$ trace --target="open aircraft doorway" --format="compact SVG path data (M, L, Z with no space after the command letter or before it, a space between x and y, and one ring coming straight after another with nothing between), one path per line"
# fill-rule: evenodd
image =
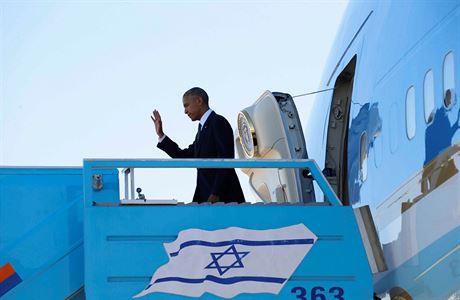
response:
M348 186L348 157L347 153L348 149L348 130L350 111L350 107L352 100L353 85L356 65L356 55L348 64L337 78L334 87L334 91L330 111L328 129L325 168L324 173L334 191L345 206L350 204Z

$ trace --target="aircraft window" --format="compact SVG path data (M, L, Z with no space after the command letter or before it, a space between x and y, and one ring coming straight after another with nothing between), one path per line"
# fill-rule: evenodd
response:
M363 132L361 136L360 143L360 177L363 182L367 179L368 169L368 144L367 133Z
M428 125L429 122L430 124L433 119L435 107L434 85L434 80L433 71L430 69L426 74L424 80L424 106L425 120Z
M447 109L451 108L455 102L455 92L454 85L455 87L454 68L454 56L451 50L446 56L444 60L443 71L443 94L444 104Z
M408 90L406 96L406 129L407 137L410 139L414 138L416 130L415 103L415 90L414 86L411 86Z

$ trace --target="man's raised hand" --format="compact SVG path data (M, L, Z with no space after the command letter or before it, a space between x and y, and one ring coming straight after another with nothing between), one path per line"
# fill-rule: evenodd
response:
M155 129L157 134L159 138L162 138L164 136L164 132L163 131L161 117L158 111L156 110L154 110L151 116L151 118L155 126Z

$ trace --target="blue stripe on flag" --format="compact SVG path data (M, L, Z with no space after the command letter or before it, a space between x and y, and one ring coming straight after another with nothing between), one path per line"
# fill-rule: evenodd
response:
M270 283L274 283L281 284L283 283L288 279L284 278L271 277L249 276L242 276L238 277L222 278L210 275L208 275L204 278L193 278L171 277L166 277L155 280L154 284L157 283L174 281L186 283L197 284L202 283L205 281L210 281L215 282L221 284L232 284L245 281L250 281Z
M237 244L249 246L269 246L290 245L311 244L315 243L313 239L302 239L280 240L258 241L251 241L247 240L235 239L235 240L216 242L210 242L199 240L194 240L185 242L181 244L178 251L170 253L171 257L177 256L181 250L187 247L199 245L200 246L215 247L219 247Z
M8 291L12 289L19 284L22 280L18 274L16 272L9 277L4 280L5 281L0 282L0 297L7 293Z

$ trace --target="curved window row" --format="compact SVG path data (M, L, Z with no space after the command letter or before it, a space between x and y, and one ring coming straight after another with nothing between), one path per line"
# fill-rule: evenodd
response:
M442 70L443 88L443 104L445 108L449 110L453 107L456 101L455 92L455 70L454 55L453 51L449 51L444 58ZM435 90L435 82L433 69L429 69L425 74L423 84L423 95L424 117L426 124L430 124L433 122L436 109ZM406 134L408 139L411 140L416 136L416 93L415 86L411 85L406 92L405 108L406 114ZM360 178L362 181L366 181L368 170L368 146L367 133L363 132L360 139Z
M446 109L450 109L455 103L455 74L454 55L453 50L447 53L444 59L443 66L443 104ZM430 125L433 120L436 108L435 93L435 87L434 74L432 69L429 69L426 73L424 78L423 89L424 117L426 123ZM416 100L415 87L410 85L406 93L406 134L409 140L414 139L416 132Z

